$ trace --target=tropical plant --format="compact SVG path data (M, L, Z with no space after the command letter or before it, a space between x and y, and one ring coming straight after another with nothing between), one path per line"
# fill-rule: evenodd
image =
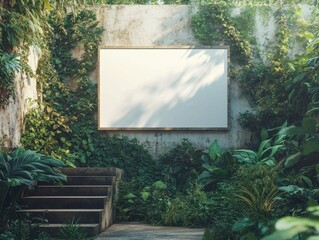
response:
M65 166L62 162L51 157L40 154L34 151L18 148L11 153L0 153L0 227L4 226L12 216L15 210L15 205L20 198L25 187L33 188L37 181L60 182L65 181L66 177L56 168Z
M276 162L275 157L276 154L285 149L284 140L285 136L286 135L283 134L275 136L274 141L272 138L264 140L260 143L258 150L256 152L252 150L244 149L240 149L235 151L233 156L236 158L239 163L246 164L264 164L270 167L274 166Z
M118 199L117 205L118 213L118 218L122 220L145 220L152 223L160 223L163 212L166 210L169 200L170 196L165 183L161 181L157 181L145 186L137 186L136 184L132 184L133 179L126 182L122 182L120 185L120 194L122 197ZM136 188L140 187L140 189Z
M274 206L276 202L279 195L279 191L278 191L277 187L274 186L269 192L268 189L258 189L255 185L252 189L248 189L244 187L243 188L240 192L235 194L235 196L239 197L243 202L243 203L249 207L249 209L253 211L253 213L259 216L268 217L274 209Z
M239 219L233 224L232 230L237 238L235 239L247 239L256 240L261 238L261 237L266 235L270 233L272 228L273 223L273 219L260 219L260 220L247 217L244 217Z
M294 217L290 216L284 217L278 220L275 225L276 231L273 233L261 239L264 240L275 240L282 239L280 240L298 239L302 239L313 240L318 239L319 235L319 206L308 207L308 211L311 215L307 217Z
M319 106L319 102L314 102L310 104L310 109L307 113L306 117L302 120L302 124L300 127L296 126L290 126L281 130L281 134L289 136L293 146L294 146L294 153L291 153L289 157L285 161L285 167L291 167L296 164L303 159L304 161L309 160L311 161L315 154L319 152L319 135L317 131L318 120L317 116L318 112L317 106Z
M224 151L219 145L216 139L210 146L208 149L208 154L203 154L201 157L202 162L204 162L202 165L203 170L198 177L199 181L200 181L206 186L213 187L213 185L222 179L222 178L231 174L233 170L233 158L231 153L227 151Z
M304 214L306 207L310 204L316 204L319 194L319 189L315 188L306 188L294 185L287 185L285 186L281 186L277 189L281 191L281 204L283 207L286 213L290 213L294 215L298 214L296 215Z
M162 174L166 183L168 183L168 188L174 188L185 189L187 186L187 182L197 179L197 175L201 169L201 157L204 153L202 151L195 148L193 144L186 139L183 139L182 142L175 147L167 153L162 155L159 159L159 163L163 166L162 170Z
M164 225L177 226L181 226L198 227L207 226L211 223L211 219L212 205L216 204L214 200L209 199L207 193L203 191L203 186L197 183L189 185L187 189L186 194L180 195L170 200L167 207L166 211L162 214L162 222Z

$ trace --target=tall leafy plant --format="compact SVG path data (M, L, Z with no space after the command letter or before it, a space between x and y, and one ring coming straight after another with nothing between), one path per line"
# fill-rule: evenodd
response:
M262 141L259 146L257 151L250 150L246 149L240 149L235 151L233 156L237 159L239 163L248 164L264 164L269 166L270 167L274 166L276 162L275 157L276 154L285 149L284 140L285 136L286 135L282 134L281 135L275 136L274 141L272 138Z
M14 212L16 203L20 198L25 187L33 188L37 180L38 181L61 182L66 180L66 177L56 168L65 166L62 162L51 157L40 154L34 151L19 148L10 153L0 153L0 227L4 226L12 216Z
M319 86L318 82L319 72L319 39L317 36L309 45L301 61L302 65L297 67L301 71L293 79L287 82L287 86L289 87L291 101L298 101L297 99L300 94L306 95L308 103L308 107L304 111L305 113L300 126L293 125L283 129L279 132L283 135L289 135L291 144L294 148L293 152L291 152L285 163L285 167L291 167L302 159L307 160L311 160L319 151L319 136L318 131L319 99Z
M224 151L218 144L217 139L209 146L208 153L201 156L202 164L203 171L199 174L198 179L208 187L214 187L214 185L225 177L230 175L233 171L233 158L232 154L228 151Z

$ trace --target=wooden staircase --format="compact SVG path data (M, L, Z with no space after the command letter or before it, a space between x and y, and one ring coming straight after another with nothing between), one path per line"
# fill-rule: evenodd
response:
M67 176L67 182L63 185L50 185L46 183L39 183L35 189L26 191L22 199L22 204L27 207L18 211L21 216L29 216L30 220L36 217L46 219L48 223L39 225L43 230L55 236L60 231L57 229L62 227L73 221L77 221L80 227L85 228L89 235L96 235L111 225L112 225L115 213L113 206L113 201L117 194L118 183L123 175L123 171L116 168L64 168L60 170Z

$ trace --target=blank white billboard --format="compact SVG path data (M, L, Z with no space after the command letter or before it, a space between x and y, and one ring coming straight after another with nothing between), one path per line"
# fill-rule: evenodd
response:
M100 130L203 130L228 129L228 71L229 51L228 47L215 48L167 47L138 48L116 47L99 48L99 68L98 105L99 109L98 120Z

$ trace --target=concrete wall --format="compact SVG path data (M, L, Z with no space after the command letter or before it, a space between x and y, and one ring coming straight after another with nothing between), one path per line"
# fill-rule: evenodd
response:
M7 148L12 148L20 145L21 131L23 128L24 121L23 123L24 116L30 107L32 100L37 99L36 80L32 78L28 77L24 74L18 73L15 80L16 84L16 95L15 99L11 99L9 104L2 108L0 106L0 151L2 147ZM35 72L37 67L39 58L36 50L34 47L30 48L29 60L29 64L32 70Z
M172 5L126 5L114 6L101 6L92 8L96 13L101 25L106 29L101 46L166 46L199 45L192 33L191 26L191 17L196 9L191 6L180 5L176 6ZM154 156L167 151L184 138L186 138L198 147L207 148L214 139L217 139L221 146L228 148L236 148L241 147L250 141L250 133L245 131L238 125L237 120L239 113L244 112L249 109L249 105L240 92L236 79L230 79L229 94L229 113L230 131L203 131L199 132L193 131L129 131L115 132L116 134L125 135L131 138L136 138L147 147ZM16 85L17 97L7 106L0 110L0 148L2 143L7 147L13 147L19 145L24 116L30 106L27 99L33 100L37 98L36 83L34 79L18 74L16 80ZM258 45L263 57L265 52L273 43L273 39L275 34L275 23L273 14L265 15L264 12L256 15L255 33ZM35 71L37 67L38 55L33 47L30 51L29 61L32 68ZM313 8L308 6L303 6L303 17L308 19ZM91 76L93 82L97 83L97 71L94 71ZM73 55L81 57L81 46ZM233 14L235 15L240 14L240 9L234 9ZM294 50L299 51L297 46Z
M174 6L170 5L131 5L129 6L108 6L93 8L97 15L98 20L105 29L101 46L164 46L199 45L192 33L191 26L192 7L183 5ZM230 130L226 131L119 131L114 132L120 135L125 135L131 138L136 138L147 147L154 156L166 152L185 138L197 146L204 149L208 147L216 138L222 147L231 148L235 148L245 145L250 139L250 134L239 127L237 120L240 112L245 112L249 107L247 102L241 95L236 80L231 79L229 88L230 92L229 103L229 114ZM91 77L94 82L98 81L96 71Z

